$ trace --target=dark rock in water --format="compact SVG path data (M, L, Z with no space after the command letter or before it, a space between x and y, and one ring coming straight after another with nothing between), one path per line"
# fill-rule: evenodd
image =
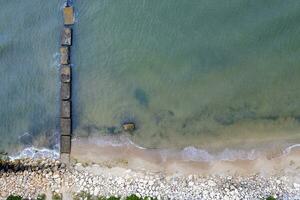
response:
M122 126L124 131L129 132L131 132L135 130L135 128L136 128L134 123L130 122L128 123L124 123Z
M107 130L109 134L113 134L117 133L117 127L113 126L111 127L107 127Z
M173 111L169 110L161 110L159 111L154 114L154 118L155 122L157 125L164 121L169 120L175 115Z
M269 115L271 116L266 116L260 117L261 119L266 120L276 121L277 120L281 117L279 116L275 116Z
M149 99L148 96L145 91L139 88L137 88L136 90L135 88L134 94L134 98L138 101L140 105L147 107L148 107L149 103Z
M24 145L31 145L33 141L33 136L31 134L27 133L23 134L23 135L19 137L20 142Z
M84 132L86 132L88 136L94 133L97 133L101 131L100 127L97 126L93 124L87 124L89 125L84 125L82 128Z
M0 154L0 172L1 170L1 161L5 161L9 160L9 157L7 152L1 151Z
M214 120L218 123L225 126L231 125L237 122L249 119L255 119L257 113L250 111L238 110L240 111L234 111L225 113L214 117ZM271 119L273 119L272 117Z
M83 133L87 136L97 135L102 134L117 134L122 132L123 131L119 128L115 126L99 126L92 124L88 125L86 125L82 127L83 131ZM81 135L82 137L82 132Z
M214 119L216 122L220 124L226 126L231 125L235 122L235 118L234 120L233 116L229 115L226 115L222 116L216 116Z
M138 124L138 119L137 119L135 114L130 111L123 111L125 112L120 112L115 115L114 118L115 119L118 121L120 121L120 124L124 124L128 122L132 122L133 123ZM127 109L130 110L130 108Z

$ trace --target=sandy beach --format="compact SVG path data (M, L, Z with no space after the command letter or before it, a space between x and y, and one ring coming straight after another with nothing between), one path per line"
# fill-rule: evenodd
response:
M284 151L270 151L266 154L260 153L246 152L247 153L256 155L249 159L245 158L233 157L221 159L216 158L208 161L196 161L186 156L184 151L149 149L143 149L132 144L114 145L94 142L92 141L97 141L97 138L80 138L73 141L73 147L72 149L71 158L75 159L80 162L92 164L96 163L104 166L113 167L118 166L136 170L145 170L155 172L163 172L167 174L175 174L173 173L188 174L217 175L235 175L233 174L245 175L259 173L266 175L274 175L284 173L298 173L300 168L300 148L296 146L293 148L289 148ZM245 152L239 152L241 154Z

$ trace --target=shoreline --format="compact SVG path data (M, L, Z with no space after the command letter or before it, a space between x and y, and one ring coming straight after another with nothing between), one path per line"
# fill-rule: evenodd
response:
M226 149L222 152L212 153L208 151L190 146L183 149L146 149L135 144L126 137L119 140L113 140L109 137L99 137L72 139L72 150L70 157L72 162L81 162L87 164L98 164L105 167L122 167L135 170L145 170L155 172L162 172L170 174L177 173L185 174L192 173L201 173L205 175L224 174L230 175L236 173L241 174L262 173L266 173L270 175L276 174L280 171L293 170L300 166L300 144L296 144L288 146L283 149L274 149L264 152L259 149L256 150ZM44 148L41 149L33 147L29 147L24 149L19 153L8 156L11 160L29 158L39 159L44 157L55 159L59 159L59 150L52 150Z
M252 160L246 160L238 159L233 161L227 160L213 160L209 162L189 161L183 159L173 152L164 152L167 154L158 154L157 150L140 148L129 142L125 145L112 145L104 141L91 143L83 140L74 140L71 155L71 162L68 166L59 161L55 151L32 149L31 153L38 151L37 155L32 154L32 158L17 157L8 162L10 167L6 167L6 162L0 161L0 199L6 199L9 194L19 195L25 198L34 199L40 194L46 194L48 198L55 193L62 195L64 199L74 199L74 195L78 197L84 195L107 197L111 196L124 197L134 194L140 197L151 197L159 199L225 199L229 200L234 199L263 199L273 195L276 199L295 200L300 198L300 150L299 145L289 146L282 155L277 152L268 156L262 155ZM57 158L43 158L43 156L52 156Z
M245 175L257 173L262 173L270 175L277 174L283 171L291 171L300 168L300 145L292 145L282 150L276 149L270 150L266 153L252 150L248 151L244 150L232 150L228 149L216 155L210 153L206 151L192 147L188 147L182 150L162 149L147 149L137 146L131 142L119 144L117 143L113 144L108 140L98 140L98 138L80 138L72 141L72 147L71 158L74 161L90 164L98 164L107 167L122 167L134 170L145 170L155 172L163 172L168 174L181 173L179 174L199 173L206 175L215 175L224 174L229 175L236 174Z

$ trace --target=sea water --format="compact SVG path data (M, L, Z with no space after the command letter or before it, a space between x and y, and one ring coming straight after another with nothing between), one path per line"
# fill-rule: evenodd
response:
M57 131L58 126L59 106L58 102L59 98L58 94L59 90L58 62L59 56L59 37L62 24L62 2L58 0L45 1L35 0L26 1L10 0L0 0L0 88L0 151L5 151L11 153L17 152L21 149L33 146L54 149L58 142Z
M188 158L198 160L199 153L207 157L214 156L208 152L216 150L239 157L236 152L254 156L253 149L274 146L286 146L300 143L300 85L299 81L300 69L299 63L300 29L298 25L300 18L300 1L213 1L191 0L187 1L175 0L92 0L90 1L74 1L76 22L74 28L74 44L72 48L73 88L74 137L113 136L125 135L134 144L141 148L182 149ZM0 150L13 152L23 148L31 156L37 149L27 147L43 147L54 149L58 144L59 99L58 52L62 22L62 10L63 2L57 0L47 1L8 1L0 0L0 96ZM131 134L126 135L120 126L125 122L135 122L137 129Z
M81 137L124 134L120 126L125 122L134 122L138 129L127 136L137 145L148 148L183 148L188 147L221 151L228 148L249 149L299 143L300 136L300 65L300 27L298 23L300 19L300 1L245 1L233 0L227 1L183 0L131 0L125 1L121 0L75 1L76 17L74 51L74 78L73 95L75 123L74 128L75 135Z

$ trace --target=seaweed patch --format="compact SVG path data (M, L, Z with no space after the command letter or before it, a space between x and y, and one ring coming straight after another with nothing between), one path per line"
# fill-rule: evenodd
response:
M149 103L149 98L145 91L143 89L139 88L137 88L136 90L135 88L134 94L134 98L137 100L139 104L143 106L148 107Z

